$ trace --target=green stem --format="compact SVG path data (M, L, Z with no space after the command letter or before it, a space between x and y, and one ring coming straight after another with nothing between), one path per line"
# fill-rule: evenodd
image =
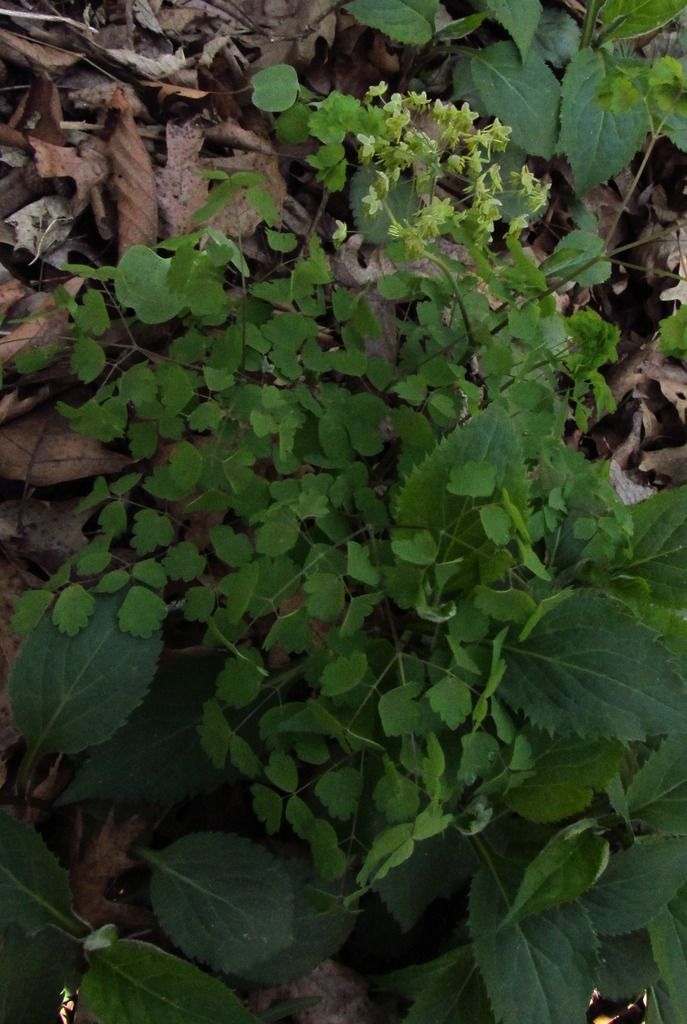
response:
M584 19L580 44L580 50L590 46L598 14L603 4L603 0L589 0L586 9Z
M424 256L439 269L445 277L454 296L457 305L460 311L464 326L471 348L475 349L475 342L471 322L465 306L456 280L450 269L443 258L427 251Z

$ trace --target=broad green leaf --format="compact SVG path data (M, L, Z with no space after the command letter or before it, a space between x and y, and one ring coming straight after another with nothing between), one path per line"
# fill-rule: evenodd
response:
M473 81L488 112L512 128L512 142L529 154L549 158L553 154L557 139L560 86L552 71L536 53L531 51L523 62L514 43L499 42L474 53L471 62Z
M257 1024L257 1020L244 1006L230 989L192 964L147 943L133 940L123 940L89 954L90 967L81 984L79 993L84 1005L103 1024L118 1024L148 1021L152 1024L239 1024Z
M647 993L647 1007L646 1024L683 1024L684 1018L673 1001L665 985L661 981L651 986Z
M687 733L687 689L678 665L650 630L624 613L618 604L589 592L579 591L550 611L534 628L525 641L516 646L507 640L502 651L508 667L498 692L511 706L525 712L532 724L548 731L566 735L575 734L587 738L608 735L621 739L642 739L647 735Z
M10 674L10 698L17 726L28 740L33 760L48 752L75 753L109 738L141 702L149 686L161 646L160 638L156 634L145 640L135 640L120 631L116 618L122 599L118 596L99 596L96 601L96 609L89 626L75 637L63 636L51 623L43 620L23 644Z
M425 909L434 899L451 897L477 869L478 861L468 838L453 830L416 844L412 854L408 860L388 872L385 877L374 882L374 888L381 896L389 910L405 933L420 919Z
M664 907L649 925L652 951L661 975L680 1017L687 1018L687 887L683 887L672 901Z
M539 0L520 0L516 5L510 0L487 0L486 6L490 15L502 25L511 36L516 44L523 62L527 59L529 50L542 13L542 7Z
M644 927L674 898L687 876L687 840L680 838L649 839L635 841L632 847L612 857L607 869L592 890L584 896L582 902L589 912L595 927L602 934L617 935L638 930Z
M252 78L251 83L253 90L252 101L254 106L261 110L272 112L279 112L284 111L293 106L298 96L300 87L295 69L290 64L275 64L259 70Z
M79 944L54 928L48 928L35 935L23 938L9 933L0 942L0 1020L5 1024L53 1024L57 1021L62 989L66 986L76 988L80 975L79 964L81 953Z
M472 958L469 948L455 952L455 961L434 974L420 989L418 997L404 1020L404 1024L466 1024L495 1024L495 1020L481 976Z
M687 743L684 736L674 736L666 739L658 750L652 753L632 781L627 792L628 807L631 816L658 830L679 835L687 835Z
M605 181L625 166L640 147L649 128L648 115L643 105L622 113L613 113L600 107L597 97L606 73L602 56L586 47L572 59L567 68L562 87L560 150L568 157L574 173L578 193L583 194L595 185Z
M561 8L545 7L539 21L532 45L534 51L543 59L555 67L564 67L578 51L581 33L580 28L575 20Z
M32 631L40 620L45 612L52 602L54 594L47 590L26 590L19 598L15 604L10 625L15 632L21 635L26 635Z
M662 605L681 609L687 606L687 488L682 487L674 490L664 490L650 499L632 507L631 512L634 525L631 554L628 561L618 566L617 571L621 580L626 577L643 580L649 585L652 598Z
M605 28L609 28L619 19L623 19L610 32L608 38L613 39L628 38L645 34L663 25L675 17L685 6L683 0L608 0L602 7L601 14Z
M157 324L166 322L174 318L187 304L185 295L169 286L168 277L172 259L161 257L151 249L142 245L133 245L126 250L120 261L115 279L115 292L118 300L123 306L134 310L141 321L148 324Z
M481 971L495 1015L504 1024L560 1024L561 1020L582 1020L589 1001L591 980L594 976L596 941L589 918L578 903L533 916L518 924L501 925L507 909L503 896L489 871L483 869L472 882L469 921L474 943L475 959Z
M645 929L623 935L605 936L601 938L599 948L599 964L595 978L596 987L610 999L625 999L629 994L641 991L656 982L659 976L659 970L653 957L649 934Z
M146 851L146 858L152 866L151 897L154 910L162 926L173 942L190 957L203 961L219 971L240 974L262 961L277 954L293 941L294 896L289 877L283 866L263 848L237 835L197 832L176 841L162 851Z
M31 935L51 925L71 933L79 930L71 912L71 896L67 873L34 829L20 823L4 812L0 812L0 931L15 924L23 933Z
M605 867L608 860L609 850L607 841L591 832L588 827L582 831L583 823L579 823L553 836L527 867L506 919L509 924L520 921L529 916L575 900L592 886Z
M344 8L362 24L379 30L397 42L421 45L430 41L434 33L434 21L438 8L438 0L351 0Z
M534 822L552 822L559 821L583 810L591 803L595 791L601 790L618 770L625 748L617 742L604 738L594 741L566 740L548 744L541 754L535 757L534 772L527 771L524 780L505 793L505 803L523 817ZM517 775L512 775L512 783L517 783Z
M87 760L79 767L73 780L57 801L62 804L91 799L126 801L145 801L152 804L171 804L201 792L211 792L227 779L227 773L216 770L201 749L198 732L204 702L213 695L219 663L215 657L181 658L175 666L164 671L153 682L150 692L128 721L109 740L91 749Z
M309 863L298 858L292 858L284 862L284 867L289 876L294 893L293 938L291 944L277 954L258 963L242 974L242 980L258 986L279 985L306 975L328 957L337 952L345 940L355 921L354 913L344 911L340 899L317 883Z

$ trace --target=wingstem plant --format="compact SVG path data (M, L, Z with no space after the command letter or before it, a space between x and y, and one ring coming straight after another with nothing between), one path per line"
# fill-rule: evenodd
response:
M80 507L93 513L93 539L43 587L20 600L14 622L28 636L13 670L9 697L27 748L12 802L31 807L33 782L53 754L67 755L70 771L51 813L62 820L76 804L97 833L109 803L155 806L131 861L145 867L153 942L103 923L70 892L68 875L37 830L0 814L0 970L11 1006L31 1000L35 1020L51 1021L61 987L78 987L86 1009L103 1022L256 1021L233 992L299 978L388 913L399 933L421 934L435 901L444 900L453 920L428 962L393 972L378 985L412 1004L407 1021L549 1022L581 1018L595 985L612 997L649 990L654 1021L680 1020L687 1013L681 976L686 939L687 661L687 492L677 489L628 510L616 500L605 470L564 444L564 428L614 408L601 368L617 357L618 330L590 308L565 317L556 310L550 280L602 281L610 271L602 242L578 230L562 240L547 267L537 267L518 241L520 228L545 202L545 191L525 167L504 184L496 157L510 133L499 121L477 128L472 110L379 88L360 101L338 94L281 114L280 135L304 131L319 144L309 161L327 188L344 188L353 163L352 204L357 227L385 245L393 267L375 283L391 315L382 322L373 290L337 285L330 256L316 237L298 254L258 176L220 177L193 235L127 251L118 267L85 272L95 283L79 302L62 295L73 322L72 367L94 394L83 406L60 405L76 431L129 449L135 469L117 480L98 479ZM279 269L257 282L236 243L200 223L240 191L260 214ZM157 836L158 811L232 786L251 809L191 831L171 815ZM123 317L131 343L114 355L105 342L111 316ZM16 972L29 940L41 967L39 985ZM270 852L269 836L295 844L301 856L286 859ZM178 659L156 671L162 628ZM493 241L504 204L516 198L508 229ZM172 344L160 352L156 325L170 325ZM684 329L673 321L665 330L670 343Z

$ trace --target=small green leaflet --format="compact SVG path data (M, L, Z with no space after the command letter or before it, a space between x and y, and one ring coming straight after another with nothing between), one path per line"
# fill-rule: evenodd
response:
M434 33L434 21L438 8L438 0L351 0L344 8L362 24L380 30L394 40L403 43L421 45L430 41Z
M627 164L641 145L649 128L648 115L643 103L626 112L615 114L601 108L597 96L606 72L602 55L585 47L572 59L567 68L562 87L561 132L558 147L568 158L574 173L578 193L583 194L595 185L605 181Z
M604 26L610 28L617 20L622 19L610 32L608 38L613 39L628 38L645 34L665 24L677 15L685 6L684 0L607 0L600 10Z
M661 831L678 835L687 835L687 744L683 735L666 738L658 750L650 754L643 766L634 777L627 792L627 798L630 816Z
M473 880L470 896L470 928L474 942L474 955L482 974L495 1016L505 1024L560 1024L561 1020L581 1020L589 1000L589 983L594 978L596 941L589 918L578 903L532 916L519 924L501 925L506 910L505 901L490 872L483 868Z
M169 271L172 263L171 259L161 257L151 249L142 245L133 245L127 249L120 260L115 280L115 290L118 301L125 307L133 309L141 321L148 324L157 324L166 322L174 318L187 304L185 296L178 290L171 288L168 283Z
M290 64L275 64L262 69L253 76L251 82L253 89L252 101L254 106L261 110L272 112L282 112L295 104L300 88L296 71Z
M88 629L73 637L65 636L44 619L24 642L12 669L9 685L10 698L17 725L29 742L31 758L35 759L47 752L75 753L110 737L142 700L148 688L161 647L160 636L154 635L145 640L136 640L120 631L117 620L121 596L98 596L95 611Z
M67 874L36 831L12 818L6 812L0 812L0 930L4 931L11 925L17 926L23 933L31 935L51 925L73 934L79 932L79 926L71 914L71 896Z
M146 851L146 858L152 866L151 899L157 917L170 938L190 957L206 962L217 971L240 974L262 960L277 954L293 940L294 898L288 875L280 863L262 847L236 835L205 832L196 832L176 841L162 851Z
M503 41L473 53L471 64L473 81L489 114L496 116L512 129L511 141L527 153L550 158L555 150L558 128L558 109L560 86L552 71L536 53L530 52L523 62L514 43Z
M687 876L687 839L669 838L658 839L650 837L635 842L632 847L612 857L608 867L597 884L583 898L582 902L589 912L595 927L601 934L618 935L645 927L667 903L673 899Z
M687 690L677 662L659 642L655 633L624 613L621 605L581 589L552 609L534 628L525 641L516 645L506 641L502 652L508 666L500 688L500 695L513 707L523 711L534 725L553 733L568 735L572 733L587 738L608 735L621 739L641 739L648 735L687 733Z
M523 878L503 924L513 924L529 916L575 900L592 886L607 864L609 854L608 841L593 834L590 829L594 822L587 822L583 820L555 834L526 868Z
M87 1009L105 1024L146 1020L158 1024L235 1024L257 1024L257 1020L243 1005L230 989L192 964L144 942L125 940L89 954L90 967L80 986L79 995Z

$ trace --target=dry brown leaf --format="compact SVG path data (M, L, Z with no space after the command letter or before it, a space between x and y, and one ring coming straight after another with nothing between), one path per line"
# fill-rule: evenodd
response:
M6 685L9 671L15 659L21 643L20 639L10 628L10 622L14 606L20 595L27 590L41 585L40 580L29 573L20 571L4 558L0 558L0 755L19 739L19 734L14 728Z
M41 76L36 76L10 120L11 127L24 132L30 137L57 145L64 145L64 134L61 127L63 113L59 93L54 84Z
M11 421L30 412L51 398L54 390L53 386L47 384L38 388L29 395L20 397L18 391L9 391L0 398L0 425Z
M34 318L20 324L4 337L0 339L0 365L6 364L22 351L63 343L69 314L66 310L55 311L55 304L52 295L40 296L40 304L34 312ZM72 298L77 295L84 282L82 278L71 278L63 285Z
M260 26L260 31L247 37L251 44L261 49L260 57L252 66L253 70L281 63L289 63L300 69L307 67L314 58L318 41L322 40L328 49L333 42L336 29L336 13L329 0L250 0L241 4L241 15L255 26Z
M687 445L682 445L677 447L660 449L656 451L644 452L638 467L644 472L654 472L662 477L666 477L676 486L687 483Z
M90 140L78 151L71 147L56 146L36 139L32 139L38 173L42 178L67 177L74 179L76 192L70 202L73 215L78 216L88 206L92 190L96 187L104 184L109 174L109 164L104 154L102 140Z
M198 157L203 141L203 131L197 122L192 120L181 123L169 122L166 127L167 157L166 166L156 172L158 200L163 233L170 236L184 234L192 230L191 215L205 203L208 190L208 181L199 176Z
M155 245L158 239L158 214L155 179L150 158L142 140L124 92L118 88L111 97L109 119L112 125L107 150L113 169L111 187L116 197L118 218L118 249L120 257L133 244Z
M86 544L87 540L82 531L83 525L92 514L92 509L77 513L78 500L50 503L28 498L23 500L10 500L0 503L0 544L16 559L27 559L35 563L50 575Z
M134 460L129 457L110 451L99 441L73 432L66 419L54 409L44 408L0 427L0 475L11 480L23 480L30 486L41 487L101 474L119 473Z
M21 282L14 278L10 278L7 280L0 282L0 315L6 314L14 305L18 301L27 294L27 289Z
M28 250L34 257L45 259L52 250L63 242L70 236L74 218L68 200L58 195L43 196L6 217L6 222L14 229L15 239L15 248Z
M84 57L84 53L72 52L32 40L4 29L0 29L0 56L10 62L24 67L28 67L39 73L59 71L72 66Z
M250 1009L255 1013L261 1013L278 1000L293 1000L316 997L320 1000L315 1007L291 1014L295 1024L380 1024L386 1018L381 1009L372 1002L367 994L367 985L364 979L349 968L332 960L326 960L307 976L287 984L251 994L247 1001Z
M109 883L138 863L129 856L128 851L146 824L145 819L137 814L117 824L114 819L115 812L111 811L98 834L89 842L83 856L70 865L70 877L74 908L77 914L94 928L111 922L121 927L129 929L150 927L153 922L152 914L145 908L107 900L106 893Z
M200 166L205 169L220 169L230 174L239 171L248 171L262 174L265 179L264 187L271 195L278 210L282 207L286 194L286 186L280 172L276 155L267 156L261 153L247 152L241 155L211 160L200 160ZM248 203L243 193L239 193L212 221L212 226L234 238L245 238L252 235L262 218Z
M656 494L656 488L644 486L636 483L621 469L619 464L615 459L611 459L609 473L610 482L621 501L625 505L635 505Z

